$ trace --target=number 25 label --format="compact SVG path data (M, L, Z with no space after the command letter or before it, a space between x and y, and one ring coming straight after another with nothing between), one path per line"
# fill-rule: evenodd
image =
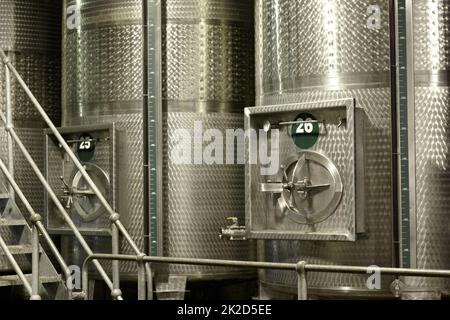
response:
M81 142L80 145L79 149L82 150L89 150L91 147L91 141L83 141L85 142Z

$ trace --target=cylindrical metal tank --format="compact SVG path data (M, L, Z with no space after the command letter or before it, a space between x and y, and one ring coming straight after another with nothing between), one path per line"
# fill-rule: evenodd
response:
M243 225L245 208L244 173L244 165L175 164L171 151L177 142L176 129L186 129L192 133L193 140L204 146L209 144L193 132L195 124L203 126L202 136L208 129L219 130L225 138L225 130L243 128L243 108L253 105L254 97L253 1L225 0L202 1L194 0L167 0L166 5L166 17L164 34L165 42L165 55L164 67L165 77L164 95L166 148L165 152L164 195L164 254L171 256L247 260L250 254L248 243L219 240L218 233L221 227L227 226L227 217L238 217ZM172 266L169 273L182 274L203 278L208 276L214 278L244 275L243 270L233 270L222 268L209 268L194 266ZM198 159L199 155L194 153L193 158Z
M7 54L18 71L54 122L59 125L60 117L60 17L61 2L57 0L1 0L0 5L0 46ZM20 86L11 74L12 88L12 97L13 118L15 129L37 163L43 171L43 147L44 143L43 134L44 124L42 119ZM15 178L22 190L28 198L34 209L38 212L43 212L43 188L20 151L15 147L14 156ZM4 162L7 163L7 136L2 123L0 133L1 156ZM0 102L4 112L5 105L5 76L4 65L1 63L0 78ZM2 230L4 238L8 238L7 230ZM6 180L2 179L2 183L6 184ZM27 216L26 210L22 211Z
M143 55L142 2L138 0L116 0L112 1L94 0L65 0L63 6L64 13L63 26L62 94L62 127L74 126L97 125L115 123L117 129L126 131L127 151L125 157L126 168L118 168L127 172L126 182L122 180L129 199L125 208L128 219L127 228L139 248L144 251L143 170L143 119L142 115L143 105ZM64 239L64 250L69 258L80 263L83 259L84 251L68 239ZM111 246L110 239L103 237L86 237L95 251L109 251ZM135 264L123 263L120 268L123 273L131 273L135 272ZM122 244L121 253L135 254L125 241Z
M259 260L282 262L296 262L304 259L309 263L388 267L395 265L394 258L401 255L393 242L395 219L391 202L391 180L398 177L391 177L391 107L390 52L394 45L390 40L390 31L395 27L389 24L389 1L340 1L336 0L298 1L261 1L256 4L257 76L257 104L262 106L289 103L310 102L340 98L354 98L356 106L363 109L366 116L364 134L365 208L366 232L358 237L355 243L264 241L258 245ZM414 190L410 202L410 230L401 229L399 241L405 241L402 234L410 234L411 267L435 269L448 269L450 264L448 223L448 142L449 138L448 117L449 90L448 71L450 66L448 41L449 29L449 1L420 0L408 2L407 13L412 19L410 43L415 43L408 50L408 66L414 75L412 88L416 92L411 95L410 130L414 135L410 142L410 189ZM388 294L391 277L382 278L381 290L367 290L368 275L349 275L320 273L312 273L307 275L311 294L326 295L354 293L372 297L378 294ZM446 279L410 278L402 280L403 298L434 298L447 291L450 286ZM262 295L283 294L296 286L295 274L268 271L260 275Z
M364 135L365 207L366 233L355 242L311 241L261 241L258 247L258 259L273 262L297 262L303 260L309 263L389 267L393 265L393 223L391 197L391 118L389 1L383 0L367 1L311 0L258 0L256 6L256 94L258 106L271 106L281 104L312 102L349 98L355 99L356 107L364 110L366 121ZM356 294L383 294L389 290L390 278L383 279L381 290L369 291L366 284L368 275L353 275L318 273L309 273L308 278L309 294L329 295L352 292ZM270 296L276 292L292 291L297 285L295 273L268 271L260 274L262 296Z
M219 239L219 229L227 224L226 217L237 216L244 222L244 166L209 166L205 165L179 166L174 164L170 156L171 142L176 128L192 129L194 121L202 122L204 130L211 128L222 130L243 127L242 108L253 104L254 92L253 24L252 19L253 5L252 1L194 1L168 0L163 2L163 52L164 150L164 255L207 258L247 259L249 251L246 243L234 243ZM150 214L143 211L143 175L142 80L143 74L142 1L65 0L64 9L77 5L80 13L80 26L72 30L67 28L71 15L66 13L63 41L63 126L107 123L114 121L127 132L130 148L128 165L131 172L128 184L129 206L128 230L140 247L144 247L144 215ZM213 269L194 267L170 267L170 273L186 275L202 279L208 275L214 276L235 277L240 275L237 270ZM132 253L125 244L121 252ZM126 266L123 272L132 272Z
M450 188L449 183L449 153L450 129L448 121L450 108L450 83L449 79L450 61L450 48L449 44L450 26L450 0L420 0L412 1L413 33L414 52L413 59L415 108L411 124L411 128L415 134L414 157L410 160L414 168L410 179L415 185L415 196L410 198L416 213L412 221L416 227L411 230L412 265L419 268L436 269L450 269L450 249L448 245L450 239L449 226L450 222L449 207ZM448 279L413 278L406 281L407 285L420 288L424 291L428 291L427 297L433 296L433 290L444 288L450 289L450 283Z

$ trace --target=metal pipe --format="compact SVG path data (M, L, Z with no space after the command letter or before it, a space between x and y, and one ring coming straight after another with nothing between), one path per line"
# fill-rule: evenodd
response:
M39 294L40 280L40 272L39 267L40 255L39 232L37 227L35 223L38 221L33 221L32 232L32 294L29 300L42 300Z
M152 300L154 299L153 294L153 272L150 263L145 263L146 272L147 276L147 300Z
M89 292L89 278L88 265L84 263L82 267L82 291L84 295L84 300L88 300Z
M39 179L49 194L52 200L65 221L71 229L85 251L89 255L94 254L81 234L65 209L61 203L31 156L23 144L13 128L9 128L8 130L15 142ZM35 212L29 204L26 198L20 190L11 175L5 173L6 166L2 170L10 183L14 188L30 214ZM112 291L113 288L113 284L103 267L98 262L94 261L93 263L101 276ZM0 109L0 117L4 123L6 119L4 114Z
M13 118L12 114L13 112L12 108L11 93L11 78L10 71L7 65L5 64L5 93L6 109L5 107L6 115L6 120L5 124L7 128L13 128ZM8 168L10 174L14 176L14 153L12 137L8 133L7 136ZM13 201L15 196L13 187L9 184L9 195ZM9 58L6 59L9 61Z
M116 299L123 294L120 291L120 265L118 260L113 260L112 263L112 271L113 289L111 293L113 299ZM112 234L112 254L119 254L120 237L119 232L115 224L113 222L111 226Z
M146 290L147 292L146 283L146 275L145 264L143 260L142 261L138 261L138 300L146 300Z
M0 50L0 54L4 62L13 74L27 95L58 141L82 175L85 180L94 193L95 193L103 207L106 209L110 216L117 215L109 204L105 197L104 197L74 153L57 129L27 85L10 61L9 62L3 50ZM114 222L122 233L129 244L137 254L141 254L141 252L119 220Z
M296 269L296 270L298 274L298 287L297 285L298 293L298 299L299 301L303 301L307 300L307 288L306 269L306 265L307 265L305 261L302 261L297 264Z
M26 290L31 297L32 295L32 288L30 284L26 278L17 262L9 250L8 248L0 233L0 247L3 251L4 254L10 263L16 273L22 282Z
M66 286L69 294L69 298L71 301L72 297L72 290L69 285L68 281L71 277L71 273L69 268L51 238L41 221L37 221L36 226L43 237L47 244L49 249L52 253L59 265L66 281Z
M320 265L308 265L304 260L296 264L288 263L255 262L243 261L222 260L202 259L142 256L126 255L95 254L86 258L82 266L83 280L83 289L86 295L88 290L87 273L89 263L95 259L102 260L135 261L139 263L145 262L190 265L197 265L221 267L232 267L279 270L289 270L297 272L298 276L298 300L307 300L307 272L343 273L354 274L369 274L372 270L366 267L348 266ZM414 276L415 277L446 277L450 278L450 270L431 270L388 268L379 268L377 271L382 275ZM139 299L143 298L139 293ZM139 277L142 276L140 271Z
M225 260L202 259L186 258L160 257L152 257L148 256L141 258L138 256L130 255L95 254L85 259L84 265L95 259L100 260L138 261L141 259L145 262L174 264L187 265L198 265L220 267L234 267L245 268L298 271L298 264L288 263L256 262ZM377 270L381 275L393 275L419 277L446 277L450 278L450 270L409 269L399 268L384 268L382 267ZM306 264L304 267L306 272L324 272L354 274L369 274L372 269L367 267L353 266L321 265Z

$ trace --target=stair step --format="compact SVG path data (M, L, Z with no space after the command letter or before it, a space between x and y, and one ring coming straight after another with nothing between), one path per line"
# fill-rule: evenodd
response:
M0 199L9 199L10 198L9 194L0 194Z
M33 250L31 243L30 245L26 244L28 245L12 245L8 246L8 248L13 255L20 255L31 254ZM3 249L2 251L0 248L0 256L4 255ZM41 252L42 252L41 248L40 251Z
M22 281L20 280L19 276L15 275L8 275L6 276L0 276L0 287L16 286L23 285ZM41 276L39 281L43 284L60 282L62 278L58 275L56 276ZM32 279L32 275L30 274L26 274L25 276L29 282L30 284Z
M0 217L0 227L4 226L6 227L23 226L27 225L26 221L24 220L19 220L21 219L16 220L8 219L1 219Z

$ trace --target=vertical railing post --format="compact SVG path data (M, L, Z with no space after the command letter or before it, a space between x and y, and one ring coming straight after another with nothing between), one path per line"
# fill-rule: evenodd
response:
M112 299L116 300L123 295L120 289L120 265L118 260L112 260L112 273L113 289L111 292ZM119 231L116 225L115 226L115 221L119 220L119 214L115 214L110 218L112 223L111 227L112 233L112 254L117 256L120 252L120 236Z
M13 140L11 135L9 131L10 128L13 128L13 115L11 93L11 74L7 63L8 63L10 59L8 55L4 61L5 75L5 98L6 106L5 110L6 116L7 142L7 152L8 170L13 177L14 175L14 161L13 156L14 158ZM14 200L15 193L13 187L9 184L9 194L11 199Z
M142 254L137 256L138 266L138 300L146 300L146 290L147 292L146 283L146 272L144 258L147 255L143 254Z
M31 217L32 221L32 275L32 294L29 300L42 300L39 294L40 280L40 272L39 268L40 254L39 235L39 231L37 226L37 222L41 220L41 217L38 215Z
M306 267L307 263L304 261L302 261L297 263L296 269L298 277L298 300L302 300L303 301L307 300L307 284L306 271Z
M85 300L88 300L89 298L89 278L88 263L84 263L82 269L82 293L81 298Z
M147 278L147 300L153 300L153 271L150 263L145 263L145 267Z

